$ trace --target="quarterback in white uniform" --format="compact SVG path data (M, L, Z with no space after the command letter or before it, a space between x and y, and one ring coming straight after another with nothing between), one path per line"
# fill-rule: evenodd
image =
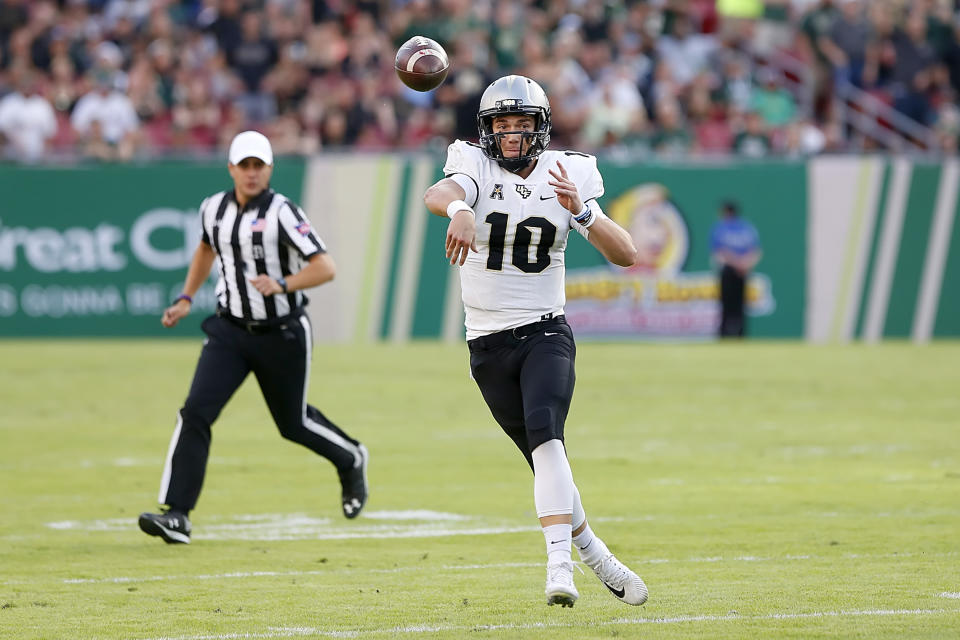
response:
M564 254L571 227L589 238L589 230L576 222L568 209L561 204L549 171L563 169L595 215L600 211L596 201L603 193L603 184L594 157L573 152L543 151L529 175L525 177L510 172L486 156L480 146L457 140L449 148L444 174L465 188L465 202L471 203L475 214L477 253L467 252L460 271L468 339L492 332L521 326L540 319L543 314L562 314L564 305Z
M618 560L589 528L563 444L564 425L574 390L575 341L564 316L564 255L570 229L576 229L613 264L631 266L638 255L629 234L603 214L596 200L603 195L603 183L594 157L574 151L548 151L551 123L549 102L540 85L527 77L511 75L496 80L483 92L478 112L479 145L457 141L449 146L444 178L428 189L423 200L433 214L451 218L446 239L446 255L452 265L459 265L472 374L493 416L523 454L535 475L534 500L547 545L546 599L549 605L573 606L579 595L573 581L571 542L577 546L581 558L615 597L628 604L641 605L648 599L647 588L642 579Z

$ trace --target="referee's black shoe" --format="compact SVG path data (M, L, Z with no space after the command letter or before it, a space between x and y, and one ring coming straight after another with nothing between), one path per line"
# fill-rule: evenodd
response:
M359 444L360 462L347 470L338 472L342 488L342 507L345 517L351 519L357 517L365 505L368 496L367 469L369 454L367 449L363 444Z
M190 544L191 523L185 514L174 511L168 511L160 514L143 513L139 516L138 523L141 530L152 536L160 536L167 544Z

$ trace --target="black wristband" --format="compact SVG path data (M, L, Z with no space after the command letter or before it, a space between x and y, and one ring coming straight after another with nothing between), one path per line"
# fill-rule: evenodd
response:
M277 279L277 283L281 286L283 294L284 293L288 293L288 287L285 278L281 277L281 278Z

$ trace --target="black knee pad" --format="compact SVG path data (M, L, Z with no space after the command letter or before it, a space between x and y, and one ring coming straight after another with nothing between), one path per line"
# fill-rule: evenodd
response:
M528 444L531 452L542 444L550 440L557 439L563 441L563 422L557 414L556 410L550 407L544 407L531 412L525 419Z

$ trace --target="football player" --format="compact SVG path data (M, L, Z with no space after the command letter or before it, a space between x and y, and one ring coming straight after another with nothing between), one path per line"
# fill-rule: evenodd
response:
M649 597L644 581L615 557L589 527L564 448L564 425L574 390L575 341L564 316L564 254L570 229L578 231L612 263L630 267L638 255L629 234L603 214L596 200L603 194L603 182L594 156L571 151L550 151L551 109L543 88L527 77L512 75L497 79L482 94L478 113L479 145L457 140L449 146L444 178L425 191L425 204L433 214L451 218L446 238L446 255L452 265L459 265L471 373L495 419L522 452L534 473L534 499L547 547L546 599L549 605L573 606L579 595L572 579L571 540L577 547L581 558L617 598L629 604L642 605Z

